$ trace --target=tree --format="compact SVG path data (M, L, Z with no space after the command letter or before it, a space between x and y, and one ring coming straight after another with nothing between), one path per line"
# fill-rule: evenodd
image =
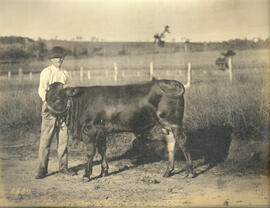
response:
M36 43L37 47L37 53L36 51L37 57L38 59L43 58L45 54L47 51L47 47L45 43L45 41L44 43L40 37Z

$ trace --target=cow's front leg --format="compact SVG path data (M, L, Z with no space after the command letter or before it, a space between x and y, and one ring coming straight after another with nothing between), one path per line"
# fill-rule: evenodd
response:
M95 143L93 142L91 142L86 144L87 150L86 156L87 162L85 166L85 172L83 176L83 178L88 179L86 180L90 181L90 177L92 173L93 159L95 155L96 151Z
M101 155L102 159L101 168L101 172L100 177L108 176L108 170L109 168L106 157L106 134L105 136L102 132L97 139L98 139L97 145L99 154Z
M173 131L169 131L164 129L165 134L166 132L166 137L168 153L169 155L167 168L164 174L163 173L163 177L167 177L171 176L173 171L174 171L174 163L175 149L175 145L176 141L174 136L172 132Z

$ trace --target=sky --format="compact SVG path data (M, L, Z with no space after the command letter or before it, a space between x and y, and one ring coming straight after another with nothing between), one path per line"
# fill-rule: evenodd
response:
M153 41L153 35L158 32L161 33L166 25L170 25L170 33L165 35L165 40L170 41L183 41L186 37L192 41L220 41L238 38L246 38L251 39L259 37L263 39L269 37L270 31L269 23L270 0L0 0L0 36L20 36L34 38L51 39L56 37L59 39L68 40L75 39L79 36L88 41L93 37L97 37L101 40L108 41Z

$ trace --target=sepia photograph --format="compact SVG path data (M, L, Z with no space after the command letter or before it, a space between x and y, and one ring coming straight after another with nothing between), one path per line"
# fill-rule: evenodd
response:
M266 207L270 206L269 173L270 157L269 153L270 99L270 0L35 0L0 0L0 207Z

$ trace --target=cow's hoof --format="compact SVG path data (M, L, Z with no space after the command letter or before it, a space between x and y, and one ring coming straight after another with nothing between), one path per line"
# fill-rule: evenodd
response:
M77 172L76 172L71 169L63 169L58 171L60 172L58 173L69 176L73 176L77 175Z
M83 178L83 182L89 182L90 180L90 176L88 176L84 175Z
M100 178L108 176L108 170L102 170L99 176L97 177Z
M167 169L163 175L163 177L167 178L168 177L169 177L173 175L173 170L171 170Z
M38 173L35 177L35 179L42 179L46 177L47 175L47 173Z
M185 177L186 178L193 178L197 176L196 173L187 173Z
M109 175L108 170L105 170L101 173L102 177L105 177Z

